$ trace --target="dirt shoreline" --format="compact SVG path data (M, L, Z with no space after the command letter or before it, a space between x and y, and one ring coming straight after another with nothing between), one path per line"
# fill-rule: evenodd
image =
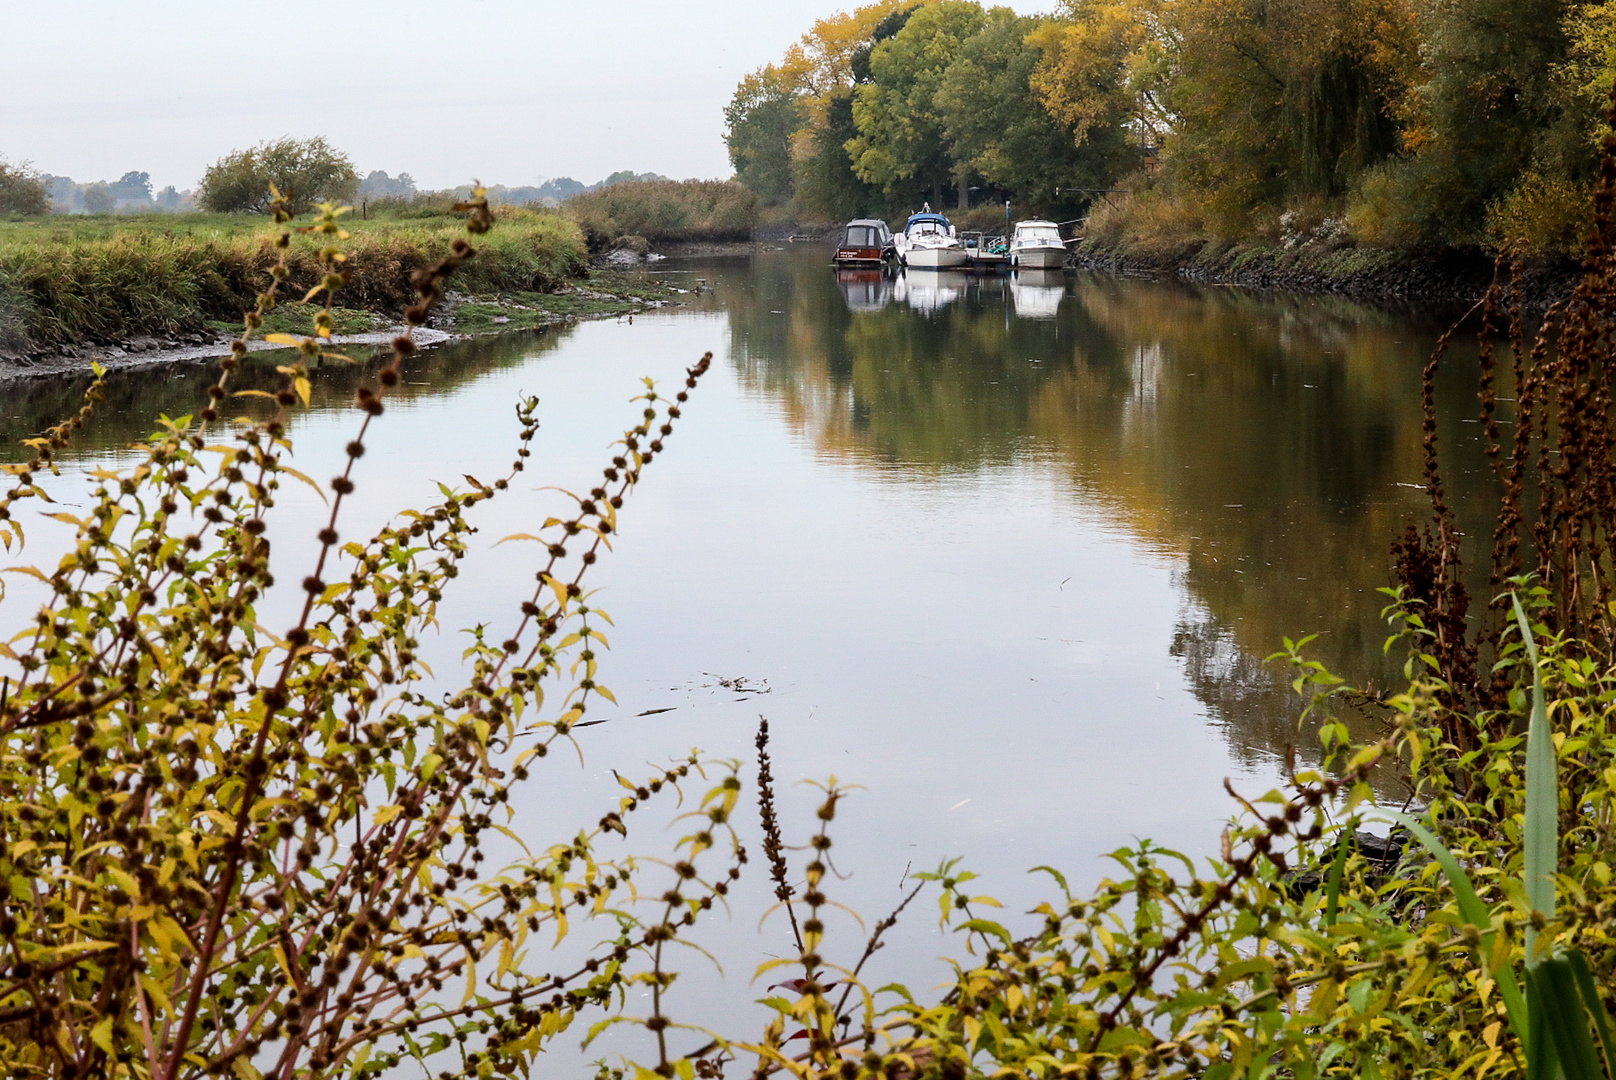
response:
M470 338L545 329L677 304L676 290L657 297L651 287L626 292L609 282L604 289L593 289L580 282L545 296L571 302L578 310L550 311L516 298L470 296L450 292L429 325L415 330L417 346L427 349ZM165 336L140 336L110 344L84 345L26 354L0 353L0 385L19 380L87 373L98 362L104 369L124 371L208 362L228 355L232 334L197 332ZM402 322L361 333L332 335L332 348L348 346L384 346L405 329ZM249 352L287 348L258 339L249 342Z

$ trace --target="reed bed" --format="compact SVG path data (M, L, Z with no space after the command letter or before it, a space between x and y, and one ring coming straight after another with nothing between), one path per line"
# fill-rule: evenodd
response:
M711 242L744 241L750 238L758 220L759 206L757 195L734 181L687 181L634 181L615 184L575 196L565 204L565 212L576 221L586 237L591 250L603 250L624 237L639 237L649 242Z

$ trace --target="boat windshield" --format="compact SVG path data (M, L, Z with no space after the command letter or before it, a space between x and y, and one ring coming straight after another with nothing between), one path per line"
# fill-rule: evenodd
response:
M910 224L908 231L911 236L923 235L946 236L946 232L940 223L932 221L923 221Z
M882 246L876 228L871 226L848 226L842 246L850 248L876 248Z
M1025 240L1034 240L1062 242L1058 227L1054 226L1030 226L1018 229L1018 238Z

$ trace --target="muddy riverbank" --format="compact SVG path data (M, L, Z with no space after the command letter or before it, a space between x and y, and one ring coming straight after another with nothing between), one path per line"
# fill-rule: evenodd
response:
M589 319L611 318L676 304L684 290L654 281L639 280L609 273L597 273L588 278L549 292L478 296L449 292L428 326L416 330L416 342L424 348L474 337L547 329ZM86 344L26 351L0 349L0 382L83 372L98 364L109 370L128 370L205 362L227 354L232 334L217 322L207 330L163 335L138 335L108 344ZM366 329L333 335L332 346L382 347L405 328L381 315L348 311L348 325L369 321ZM282 347L256 339L248 347L254 352ZM282 332L296 332L307 328L287 325Z

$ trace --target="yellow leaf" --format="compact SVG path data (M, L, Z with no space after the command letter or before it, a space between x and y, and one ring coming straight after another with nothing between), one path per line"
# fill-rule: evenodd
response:
M399 815L402 811L402 806L395 804L391 804L378 810L374 816L375 824L380 825L385 825Z
M264 340L270 343L295 347L301 345L301 340L291 335L283 333L273 333L265 335Z
M520 540L527 540L542 543L548 543L543 538L529 533L517 533L505 537L497 542L495 546L502 544L509 541Z
M302 377L297 377L294 382L294 386L305 407L308 408L310 403L311 389L310 381L306 378Z
M236 397L247 396L252 396L268 398L274 401L274 395L265 391L248 389L236 391L232 396Z
M297 470L281 464L280 471L292 476L308 485L312 488L319 494L323 501L328 501L322 488L313 480L305 474Z
M308 291L302 301L304 303L309 303L322 292L326 289L323 283L315 286Z
M112 1033L113 1015L108 1014L95 1024L91 1031L91 1036L96 1045L109 1054L113 1053Z

